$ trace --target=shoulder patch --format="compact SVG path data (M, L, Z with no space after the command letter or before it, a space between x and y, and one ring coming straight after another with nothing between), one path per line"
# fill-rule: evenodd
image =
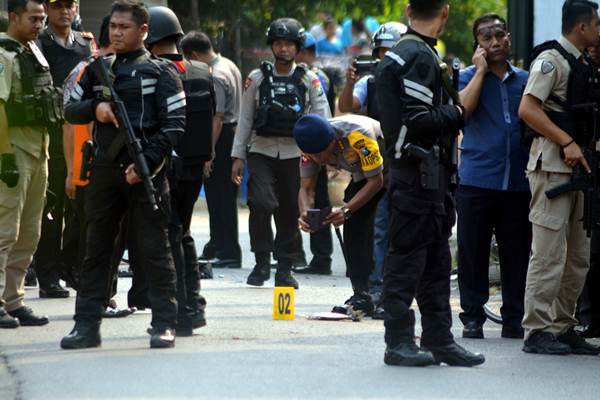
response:
M383 165L383 161L377 141L359 131L352 131L347 138L351 146L358 154L360 158L362 170L366 172L371 171L380 167Z
M317 96L322 96L324 93L323 88L319 79L317 78L319 77L315 77L311 82L312 89L313 88L316 92Z
M541 72L544 74L548 74L555 70L556 67L555 66L551 61L543 60L541 66Z

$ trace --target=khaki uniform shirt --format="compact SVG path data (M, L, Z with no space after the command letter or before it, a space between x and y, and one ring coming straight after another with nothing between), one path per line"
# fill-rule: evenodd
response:
M566 59L556 50L552 49L543 52L533 61L524 95L531 95L542 101L544 110L548 111L563 112L563 108L548 98L552 94L562 100L566 101L569 75L571 69ZM535 171L539 160L541 160L541 171L571 174L572 168L565 164L560 155L561 146L545 137L536 137L533 141L527 166L527 171ZM563 48L577 59L583 54L562 35L558 41Z
M20 66L15 52L10 52L0 46L0 101L6 104L12 93L16 100L22 99L22 92ZM18 147L32 156L39 159L41 156L48 157L48 135L46 130L30 127L10 127L8 133L11 144ZM0 34L1 38L11 38L4 34Z
M242 90L241 73L235 64L227 58L218 56L207 64L212 68L216 101L216 113L224 113L224 124L232 124L237 122L239 117L242 94Z
M263 78L262 72L258 69L251 72L246 82L243 95L239 121L232 151L232 158L246 159L249 144L249 152L262 154L274 158L284 159L299 158L301 153L293 137L269 137L257 136L252 129L257 105L259 101L259 88ZM328 102L320 82L315 73L311 71L307 71L302 80L308 89L306 93L306 108L305 113L311 113L320 115L326 118L330 118L331 114ZM288 77L292 75L296 67L294 63ZM282 76L274 68L273 72L274 76Z

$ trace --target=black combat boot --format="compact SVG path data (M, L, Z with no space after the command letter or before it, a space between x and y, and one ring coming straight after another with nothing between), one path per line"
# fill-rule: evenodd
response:
M479 353L473 353L465 349L456 343L453 342L447 345L437 346L422 346L422 350L429 350L432 354L437 364L444 363L450 366L455 366L472 367L485 363L485 357Z
M247 284L254 286L263 286L265 281L270 280L270 254L267 252L257 252L255 254L256 264L253 270L250 274L247 279Z
M101 338L99 329L99 325L91 324L76 323L76 325L70 333L62 339L60 345L62 349L78 349L100 347L101 343Z
M291 269L291 265L284 264L278 263L277 270L275 276L275 287L293 287L294 289L298 289L299 285L295 278L292 276Z
M0 329L12 329L17 328L19 327L19 323L18 319L15 318L10 316L3 308L0 308Z
M169 328L163 329L153 330L151 335L150 344L150 348L173 348L175 345L175 330Z
M388 344L385 352L384 361L386 365L403 366L427 366L437 364L431 352L420 348L415 344L414 340L410 340L397 343L392 345Z

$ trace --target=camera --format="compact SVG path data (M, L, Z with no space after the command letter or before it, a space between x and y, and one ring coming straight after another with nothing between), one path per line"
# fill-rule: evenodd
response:
M356 58L353 63L353 66L356 70L357 75L360 76L370 75L374 74L377 67L380 61L379 59L376 59L369 55L364 55Z

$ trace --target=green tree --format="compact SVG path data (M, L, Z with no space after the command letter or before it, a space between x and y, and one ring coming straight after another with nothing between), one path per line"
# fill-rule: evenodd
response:
M373 16L381 22L394 21L407 22L403 15L406 6L409 0L381 0L377 1L363 0L295 0L289 1L275 0L183 0L171 0L171 6L180 17L186 30L199 28L208 32L216 41L223 53L240 61L242 48L260 47L264 46L264 34L269 23L274 19L287 16L296 18L308 27L317 22L319 13L327 12L339 20L350 17L359 19L368 16ZM450 0L451 14L443 40L449 52L461 57L466 63L470 62L472 50L472 40L471 25L477 17L487 12L493 12L506 16L507 0ZM195 7L200 11L197 17L193 12Z

